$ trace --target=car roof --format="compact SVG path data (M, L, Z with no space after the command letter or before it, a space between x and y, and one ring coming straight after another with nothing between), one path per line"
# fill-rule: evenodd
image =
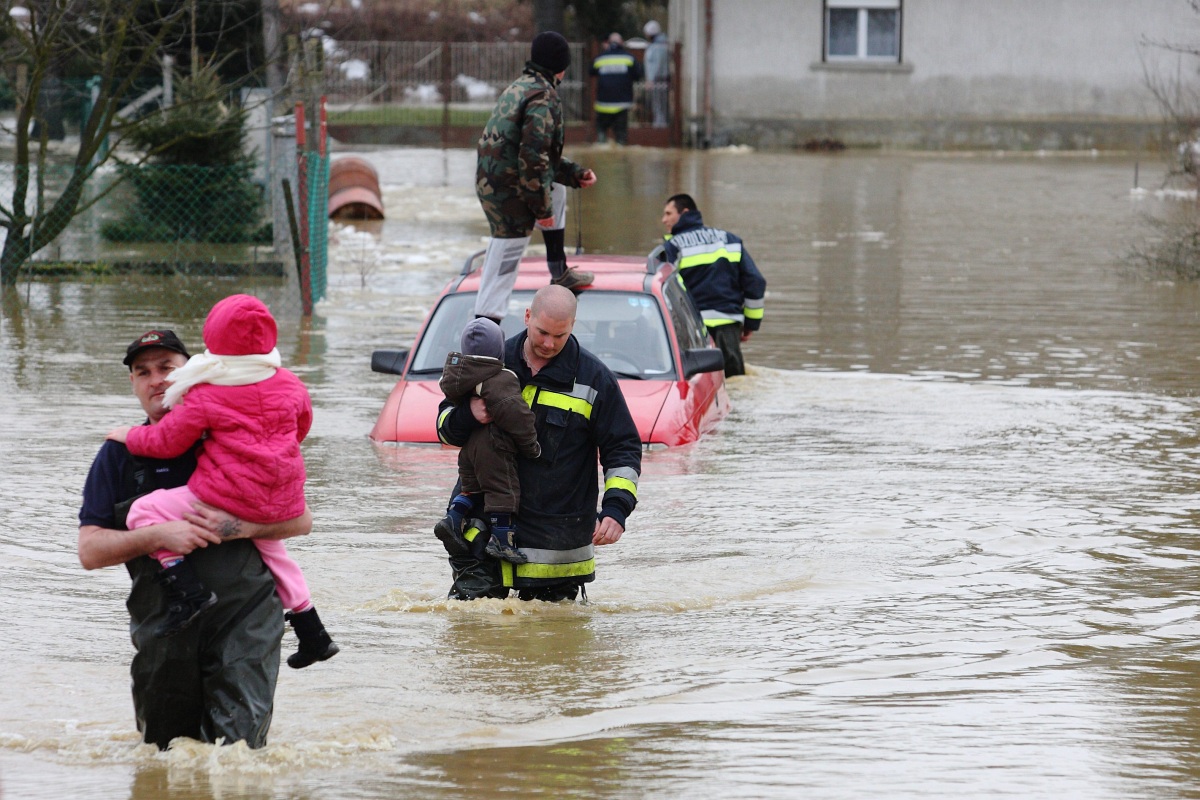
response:
M647 277L653 278L652 283L662 280L656 276L663 264L649 261L647 257L595 254L568 255L567 265L594 273L595 279L587 290L647 292ZM514 290L536 290L547 284L549 273L544 256L526 256L520 261ZM449 290L450 293L479 291L482 259L478 252L469 259L463 270L474 268Z

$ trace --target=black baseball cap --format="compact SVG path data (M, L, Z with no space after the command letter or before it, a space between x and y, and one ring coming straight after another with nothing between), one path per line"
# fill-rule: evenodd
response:
M190 355L184 344L173 331L165 329L150 330L134 340L128 347L123 364L131 368L132 363L137 354L145 349L159 347L179 353L190 359Z

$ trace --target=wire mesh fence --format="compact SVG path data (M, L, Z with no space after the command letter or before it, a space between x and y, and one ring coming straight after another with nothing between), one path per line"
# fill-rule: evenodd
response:
M24 233L39 238L38 231L61 231L20 265L16 281L39 281L112 283L154 295L165 320L195 314L195 297L242 292L261 295L276 314L298 316L304 311L291 231L275 231L279 217L273 210L273 193L280 190L280 169L295 172L295 158L274 160L262 177L251 166L105 165L87 181L76 211L54 212L54 201L68 189L74 169L70 164L50 164L40 171L30 167L27 174L11 163L0 167L0 206L10 207L15 190L24 178L30 188L25 208L32 221ZM328 155L304 153L308 180L306 208L296 210L306 216L309 241L296 243L309 258L313 302L325 296L327 261Z

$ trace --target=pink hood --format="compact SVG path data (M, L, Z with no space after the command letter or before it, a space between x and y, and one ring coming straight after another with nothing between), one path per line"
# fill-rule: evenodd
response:
M277 325L267 306L259 299L251 295L238 294L227 297L215 304L209 313L203 329L203 337L206 348L214 355L234 356L270 353L277 345Z

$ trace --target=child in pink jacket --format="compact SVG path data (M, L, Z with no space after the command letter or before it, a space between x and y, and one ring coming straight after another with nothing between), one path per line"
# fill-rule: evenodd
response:
M106 438L124 442L132 455L163 459L180 456L203 438L194 473L184 488L154 491L136 500L128 514L129 529L183 518L197 499L249 522L272 523L299 517L305 510L305 469L300 447L312 424L312 408L309 394L297 376L280 366L276 322L265 305L252 295L231 295L213 306L202 329L206 352L192 357L166 379L171 382L162 404L172 409L158 424L114 429ZM319 619L303 574L280 540L253 540L274 578L278 593L299 640L299 651L288 658L288 665L298 669L329 658L339 652ZM164 567L160 577L170 600L168 619L154 634L161 638L182 631L217 601L216 595L204 587L185 557L161 549L150 555Z

